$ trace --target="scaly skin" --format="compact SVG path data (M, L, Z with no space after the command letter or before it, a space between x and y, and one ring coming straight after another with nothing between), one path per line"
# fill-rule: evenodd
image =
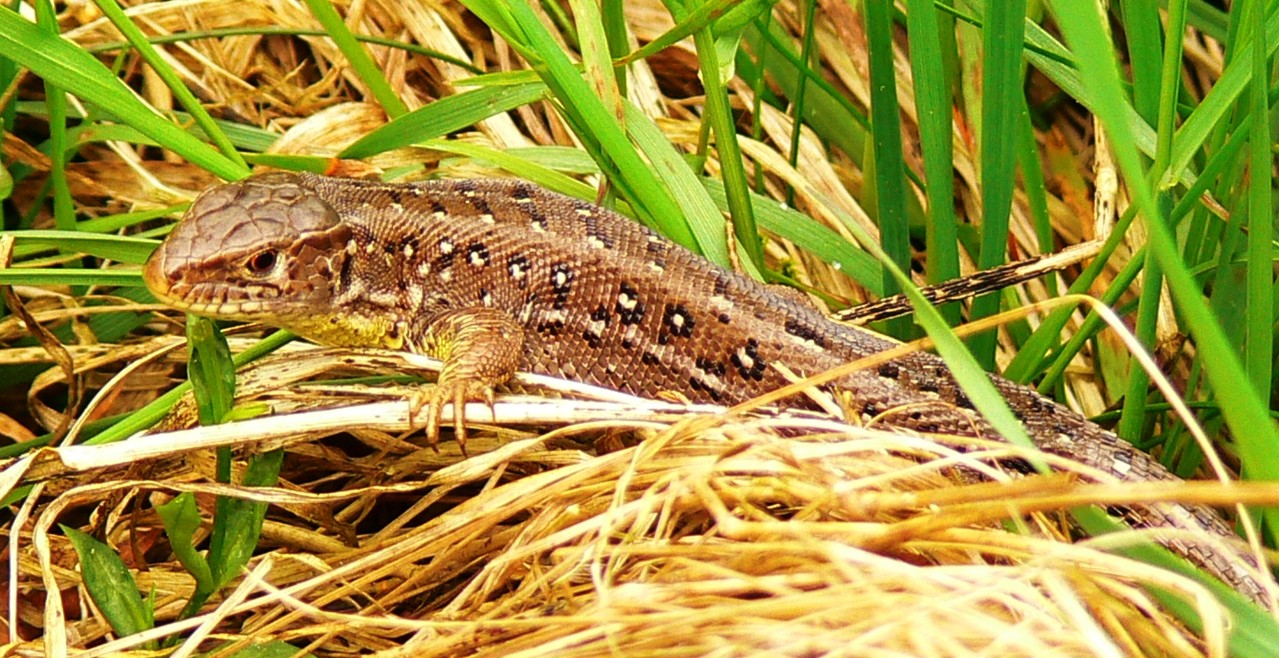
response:
M446 362L438 386L413 404L428 407L428 431L433 438L444 403L491 399L492 389L519 370L567 378L647 397L674 390L697 402L735 404L789 383L772 364L781 364L802 376L817 374L896 345L869 330L834 323L808 304L717 267L611 211L513 180L469 180L389 184L272 172L204 192L144 268L145 281L157 298L179 309L206 316L265 322L329 345L382 347L434 355ZM835 384L865 419L918 431L1000 438L969 402L940 358L919 351L842 379ZM992 375L994 383L1040 448L1127 480L1176 480L1160 464L1081 416L1027 388ZM1265 599L1244 554L1221 555L1184 540L1164 543L1257 602ZM1162 504L1123 510L1138 525L1189 529L1234 538L1218 514L1203 507Z

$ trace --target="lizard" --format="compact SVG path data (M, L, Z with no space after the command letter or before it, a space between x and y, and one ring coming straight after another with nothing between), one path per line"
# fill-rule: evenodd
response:
M515 179L471 179L392 183L326 177L308 173L270 172L204 191L143 266L143 281L158 300L179 310L220 319L260 321L322 344L402 350L437 357L444 363L435 386L412 400L412 417L427 407L427 434L434 442L442 407L452 403L458 441L464 441L462 410L466 401L493 401L494 389L520 370L574 380L645 397L673 391L694 402L734 405L789 384L784 369L804 378L899 345L870 330L829 320L816 306L719 267L616 212ZM864 420L915 431L1002 439L976 410L939 356L919 350L835 381L849 409ZM1159 462L1079 414L1029 388L991 374L990 378L1039 448L1129 481L1177 481ZM1223 555L1191 542L1168 538L1163 543L1257 603L1267 600L1246 553ZM1223 518L1210 508L1169 503L1129 507L1122 512L1139 526L1187 529L1238 540ZM813 404L799 396L786 400L799 407Z

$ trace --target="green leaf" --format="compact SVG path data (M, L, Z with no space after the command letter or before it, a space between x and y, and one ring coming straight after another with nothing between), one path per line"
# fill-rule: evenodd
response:
M220 424L233 405L235 392L235 369L228 344L224 336L209 319L192 315L187 315L187 332L190 348L188 375L192 383L202 425Z
M338 157L347 158L365 158L393 149L413 145L466 128L495 115L544 99L548 93L545 83L535 81L505 86L486 86L444 97L421 108L398 117L361 138L346 148Z
M70 541L81 563L81 571L86 588L91 598L118 636L123 637L154 628L154 613L141 596L136 582L124 562L110 547L87 534L66 526L59 526Z
M268 505L264 503L222 496L217 501L208 559L217 588L221 588L239 574L252 556L257 544ZM276 483L283 458L283 450L275 450L250 459L241 484L246 487L271 486Z
M196 581L197 592L204 591L210 592L214 591L212 574L205 558L196 550L194 536L201 524L201 517L193 493L183 492L168 502L155 508L160 517L171 547L178 560Z
M121 262L139 264L143 263L158 244L155 240L145 239L123 236L96 234L78 230L25 230L23 231L0 231L0 236L11 235L15 238L17 246L33 245L45 248L54 247L65 253L81 253ZM24 254L19 249L17 254ZM69 270L59 270L65 273Z
M132 286L137 287L143 285L140 272L136 270L73 269L39 268L11 268L0 269L0 285L61 286Z

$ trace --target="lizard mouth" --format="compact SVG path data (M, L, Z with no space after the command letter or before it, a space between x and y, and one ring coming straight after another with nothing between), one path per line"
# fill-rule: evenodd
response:
M202 282L185 282L182 266L169 266L169 255L163 244L148 259L142 269L142 277L147 288L158 301L177 310L198 315L225 317L242 317L246 319L261 310L262 302L249 299L232 299L230 295L232 288L216 281Z

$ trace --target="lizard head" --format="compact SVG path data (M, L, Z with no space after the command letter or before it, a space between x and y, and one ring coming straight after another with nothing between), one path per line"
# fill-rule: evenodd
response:
M301 329L314 321L318 309L328 308L353 247L351 227L342 222L337 212L314 190L309 176L274 172L211 188L196 199L182 220L143 266L144 282L157 299L183 311L223 319L258 320L289 329Z

